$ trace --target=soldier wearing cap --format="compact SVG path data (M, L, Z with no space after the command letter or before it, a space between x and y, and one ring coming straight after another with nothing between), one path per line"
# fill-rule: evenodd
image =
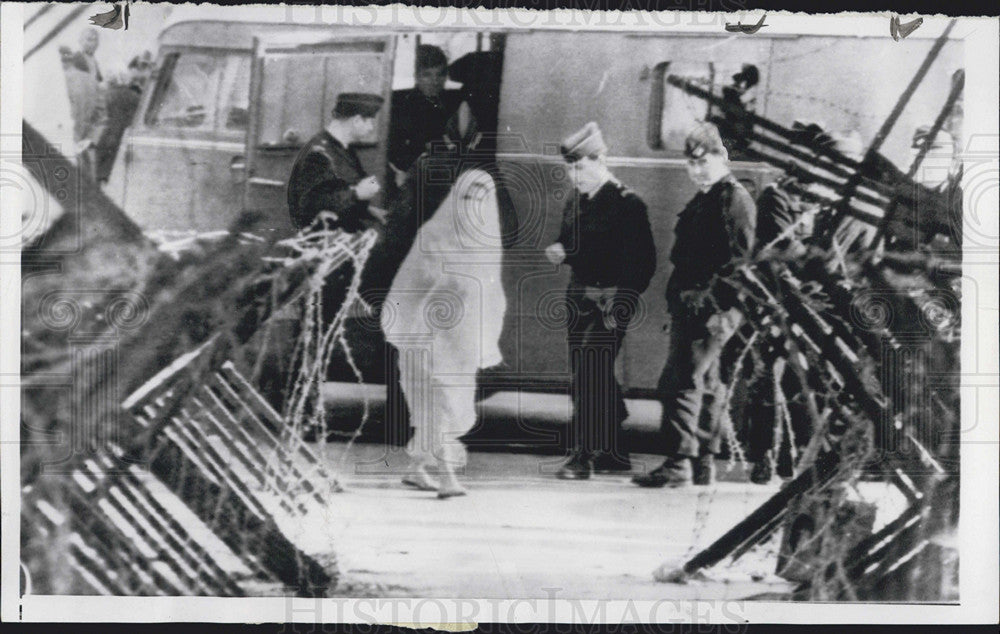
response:
M369 209L369 202L381 189L375 177L367 176L356 154L351 146L358 142L368 140L375 129L375 120L384 100L378 95L363 93L343 93L338 96L332 119L326 128L308 141L296 156L288 184L288 206L293 226L300 230L310 226L321 211L333 212L337 217L337 224L346 231L357 231L365 224L377 219Z
M736 298L730 288L713 282L715 277L725 275L736 260L750 254L754 243L756 208L749 194L730 172L727 153L716 126L703 122L689 134L685 143L688 174L699 190L680 214L675 229L675 241L670 255L673 271L667 285L666 298L671 324L669 353L658 387L663 405L661 428L667 447L667 458L661 466L646 474L633 478L634 483L645 487L679 486L690 483L693 477L695 484L710 484L714 476L714 457L720 450L719 418L712 416L701 416L705 391L705 376L716 361L723 346L740 322L740 313L735 308Z
M369 140L375 128L375 119L383 103L381 96L364 93L341 93L338 97L331 121L325 129L310 139L298 153L288 183L288 205L292 223L298 230L309 229L314 230L338 228L350 233L377 226L383 219L369 204L380 188L375 176L367 176L351 144ZM324 325L331 323L344 303L354 272L353 265L349 262L334 270L325 280L322 296L321 317ZM332 213L336 218L317 221L317 217L324 211Z
M593 471L629 471L631 467L621 436L621 425L627 414L621 387L615 378L614 362L642 293L647 288L656 266L656 251L645 204L640 197L616 180L606 166L605 157L607 149L597 124L592 122L563 140L562 153L573 175L576 192L567 203L558 239L546 248L546 255L553 264L567 263L573 271L566 294L569 310L568 339L572 372L573 416L571 434L572 456L557 474L562 479L587 479Z

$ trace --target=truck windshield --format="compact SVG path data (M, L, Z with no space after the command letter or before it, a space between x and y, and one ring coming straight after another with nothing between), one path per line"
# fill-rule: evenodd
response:
M244 53L237 53L191 51L171 54L164 59L155 91L144 119L146 126L160 128L181 128L190 130L213 131L219 128L232 131L246 129L248 116L250 56Z

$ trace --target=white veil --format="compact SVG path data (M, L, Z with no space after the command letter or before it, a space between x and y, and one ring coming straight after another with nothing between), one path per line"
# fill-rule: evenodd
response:
M431 337L433 341L433 372L445 374L473 374L477 368L489 367L503 361L498 344L506 309L506 302L501 280L502 244L495 182L486 171L471 169L461 174L445 199L428 222L421 227L411 248L396 276L382 308L382 327L389 342L402 349L417 337Z

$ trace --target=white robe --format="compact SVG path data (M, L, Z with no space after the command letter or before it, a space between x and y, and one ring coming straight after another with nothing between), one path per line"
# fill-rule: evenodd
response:
M502 246L495 184L488 173L474 168L461 174L451 191L429 221L422 226L394 281L382 309L382 327L388 341L398 348L401 381L415 433L406 450L419 463L443 459L458 467L465 464L465 448L457 438L467 432L475 422L476 371L503 361L498 344L507 305L501 281Z

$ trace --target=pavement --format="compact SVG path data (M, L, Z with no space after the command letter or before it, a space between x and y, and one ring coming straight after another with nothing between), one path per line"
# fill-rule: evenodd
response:
M464 439L470 450L468 465L460 478L470 492L465 496L438 501L435 493L410 489L399 482L410 463L402 449L381 441L385 436L385 386L327 383L323 390L333 429L354 431L367 403L370 417L357 443L330 442L312 445L346 489L333 497L337 505L322 520L329 532L323 535L336 553L342 575L336 596L507 599L727 600L788 596L794 585L774 575L780 533L734 562L724 561L685 583L655 583L652 572L662 564L678 568L780 490L780 480L765 486L750 484L745 466L721 460L717 463L718 482L712 486L675 489L643 489L629 483L632 474L597 475L586 481L564 481L553 477L564 458L557 454L572 411L566 395L499 392L478 403L478 423ZM658 453L659 402L629 399L630 418L623 424L635 474L657 467L664 459ZM900 493L883 483L860 483L858 497L878 504L875 530L897 516L905 502Z
M551 475L561 462L553 456L507 453L470 453L467 468L460 477L469 489L468 495L439 501L434 493L413 490L399 483L408 461L400 450L369 444L328 443L314 448L340 477L345 490L332 498L336 504L326 520L342 574L335 596L508 599L729 600L787 595L793 585L773 575L778 537L756 548L735 563L723 562L698 579L684 584L654 582L652 572L664 562L679 566L726 531L778 490L780 482L765 486L748 484L740 467L727 471L721 462L722 480L713 486L676 489L642 489L629 483L629 475L595 476L587 481L560 481ZM632 456L637 471L657 466L662 458L648 455ZM888 490L869 491L878 498Z

